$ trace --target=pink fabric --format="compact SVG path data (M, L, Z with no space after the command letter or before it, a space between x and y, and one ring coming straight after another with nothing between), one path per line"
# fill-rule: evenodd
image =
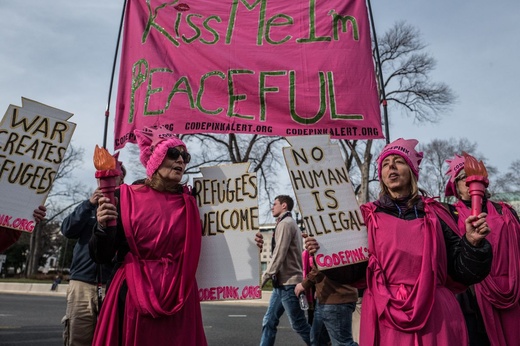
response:
M513 345L518 344L520 337L520 225L507 205L502 204L502 216L498 212L489 200L487 204L488 215L486 219L491 231L486 239L491 243L493 254L493 260L490 274L480 283L475 285L475 291L479 307L481 311L488 336L492 345ZM459 214L459 234L465 232L464 221L472 212L463 202L459 201L455 205Z
M418 152L414 149L419 142L415 139L411 139L407 140L402 138L400 138L385 146L382 151L377 160L378 166L378 173L380 180L381 178L382 162L387 156L392 155L398 155L404 158L418 180L419 174L419 166L422 160L423 156L423 152Z
M453 293L445 286L447 277L446 251L441 226L436 215L441 206L429 199L425 201L426 217L408 221L380 212L375 214L375 206L372 202L362 206L363 215L367 225L370 255L367 271L367 289L364 294L360 330L360 345L466 345L468 341L464 318Z
M94 345L117 345L119 323L117 313L117 297L123 281L126 280L128 287L122 333L123 337L123 345L169 345L173 343L181 345L206 345L195 277L201 246L201 225L195 199L187 194L178 194L162 193L141 185L122 185L120 199L122 220L130 250L126 257L123 265L117 272L111 285L101 311L94 338Z
M455 180L461 170L464 169L465 162L465 158L463 156L455 155L453 159L445 161L449 164L449 168L446 174L450 177L447 183L445 190L445 196L457 196L457 190L455 184Z
M383 138L379 101L371 47L371 35L365 0L334 0L296 3L289 1L249 1L251 8L243 1L225 1L203 0L182 3L162 0L129 0L125 15L115 127L115 148L120 149L128 142L135 142L134 130L153 125L165 125L176 133L249 133L257 135L284 136L330 134L332 138L367 139Z
M313 258L306 249L302 253L302 266L303 278L306 278L308 273L312 270L313 264ZM314 302L314 297L312 288L310 288L306 290L305 289L305 293L309 303Z
M3 227L0 227L0 253L5 251L6 250L12 245L17 242L23 232Z

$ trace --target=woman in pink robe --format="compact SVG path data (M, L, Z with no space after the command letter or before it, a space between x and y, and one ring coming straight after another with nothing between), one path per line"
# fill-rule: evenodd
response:
M422 153L415 150L416 140L397 139L384 148L377 161L381 188L379 200L361 207L368 234L369 258L365 282L360 283L359 287L365 287L361 312L360 345L395 345L404 346L467 345L468 341L464 320L453 290L483 280L490 270L492 257L490 244L484 239L489 232L484 213L465 219L466 233L461 239L455 232L457 226L447 208L432 199L421 196L417 183ZM306 249L312 252L319 247L314 239L306 239Z
M504 346L518 344L520 339L520 224L518 216L512 207L504 203L495 203L484 198L481 209L489 214L486 218L492 232L487 238L491 244L493 251L493 262L490 274L482 281L470 289L461 296L461 301L466 301L472 306L472 310L465 314L472 345L482 345L487 333L488 344L495 346ZM463 232L463 220L471 214L471 197L466 182L466 174L464 170L464 157L456 155L453 159L447 161L450 167L447 173L450 177L445 192L445 196L456 196L459 200L454 205L454 212L458 217L459 233ZM474 327L482 318L485 329ZM475 298L478 304L474 304Z
M141 152L140 158L147 171L147 178L142 185L121 185L117 205L105 198L100 199L97 214L98 223L90 243L91 255L99 262L109 261L116 254L119 266L112 280L102 307L96 328L93 345L189 345L198 346L207 344L203 328L199 298L195 276L201 248L201 223L195 200L188 187L180 183L190 156L183 142L164 128L135 132ZM117 219L117 228L107 227L107 221Z

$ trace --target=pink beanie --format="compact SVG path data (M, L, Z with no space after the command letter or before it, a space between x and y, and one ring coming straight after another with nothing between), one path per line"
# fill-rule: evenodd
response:
M463 156L455 155L453 159L449 160L449 159L445 161L449 164L449 168L446 173L450 178L447 183L445 190L445 196L457 196L457 190L455 185L455 181L461 170L464 169L465 162L465 158Z
M156 128L145 128L141 131L137 130L134 131L140 150L140 161L146 169L146 173L148 177L151 177L159 167L163 161L169 148L180 146L184 147L187 152L186 144L174 134L168 130L163 126Z
M404 158L409 166L412 170L417 179L419 178L419 166L422 160L423 156L423 152L416 152L415 147L419 142L415 139L411 139L407 140L400 138L385 146L377 160L378 166L378 173L379 179L381 179L382 163L385 158L390 155L398 155Z

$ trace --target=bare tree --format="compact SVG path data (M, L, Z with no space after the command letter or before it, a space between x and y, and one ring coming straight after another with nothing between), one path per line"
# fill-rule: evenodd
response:
M427 47L422 41L419 30L401 20L388 30L382 37L378 37L378 45L384 81L386 100L379 100L388 102L388 107L404 115L413 117L414 122L436 122L440 120L441 115L450 109L456 98L454 94L447 84L433 82L430 75L436 66L435 58L423 50ZM358 179L352 181L360 185L356 188L359 202L363 203L368 201L370 197L369 183L375 181L376 174L374 161L377 157L372 153L381 147L383 143L375 144L373 140L360 141L354 140L341 140L348 171L358 170ZM381 71L376 68L376 75L380 75Z
M453 202L453 198L446 198L444 195L445 188L449 178L446 174L449 168L448 164L445 161L454 157L455 154L462 155L462 152L466 152L485 164L489 179L492 180L497 176L498 169L489 163L486 159L477 149L478 146L476 142L471 142L466 138L454 139L453 138L446 140L436 139L424 145L420 145L419 149L424 151L424 158L421 164L420 177L420 186L434 196L440 197L443 202ZM493 193L496 189L494 184L490 182L489 190Z
M454 157L455 154L461 155L463 151L474 156L476 155L477 144L470 142L467 138L462 138L457 140L453 139L446 140L436 139L426 144L419 146L419 150L424 151L424 158L421 164L420 175L420 186L434 196L444 196L444 191L449 177L445 174L448 170L448 165L445 161ZM446 197L442 200L446 201Z
M514 160L511 164L507 172L499 176L496 181L496 193L504 193L511 194L516 193L516 194L520 193L520 160Z
M70 145L56 174L52 188L47 198L46 204L47 210L47 217L35 227L30 237L25 276L28 277L37 273L38 268L41 264L42 258L52 255L57 255L64 241L59 229L61 221L67 213L81 201L88 197L88 192L84 185L72 179L73 172L82 164L84 152L82 148L77 149L74 145ZM18 249L24 253L25 249Z
M382 68L385 79L384 83L386 94L386 98L391 108L403 110L406 115L412 115L414 120L418 122L436 122L440 120L440 115L450 110L452 105L456 98L449 86L445 84L432 81L430 75L436 68L436 61L430 54L424 51L426 45L422 42L419 30L403 21L399 21L379 39L379 49Z

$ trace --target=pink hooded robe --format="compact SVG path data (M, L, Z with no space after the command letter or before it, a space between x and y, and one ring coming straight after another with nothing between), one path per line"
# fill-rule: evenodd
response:
M122 336L122 344L139 346L148 345L207 345L203 328L200 305L195 277L201 248L201 225L197 206L194 197L186 193L176 194L159 192L142 185L121 185L120 190L121 218L130 250L126 256L123 264L116 273L108 291L97 324L93 344L101 346L118 345L119 326L123 325ZM118 310L118 297L122 284L126 280L128 287L123 321L119 321Z
M520 225L507 205L501 203L503 216L499 214L491 202L487 201L487 209L488 215L486 219L491 231L486 238L491 244L493 252L493 260L490 274L480 283L475 285L475 292L490 342L493 346L519 345L520 341ZM459 214L459 234L465 231L464 221L472 212L462 201L458 201L455 206Z
M447 286L447 259L445 243L440 223L437 216L442 213L447 216L442 218L450 227L457 228L455 223L442 206L431 199L424 199L425 217L412 220L404 220L382 212L375 212L376 206L372 203L367 203L361 207L368 231L369 249L370 254L367 272L367 288L364 294L361 318L360 345L419 345L423 346L446 345L468 345L468 340L464 318L454 294Z

